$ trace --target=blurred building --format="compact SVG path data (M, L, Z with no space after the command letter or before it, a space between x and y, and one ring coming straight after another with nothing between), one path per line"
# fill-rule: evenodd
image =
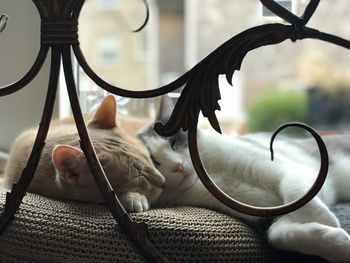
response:
M91 0L86 2L81 17L79 31L80 42L88 62L98 74L112 84L135 90L152 89L167 84L184 73L224 42L248 28L271 22L284 22L274 17L263 16L261 1L221 0L149 0L151 14L149 24L140 33L131 33L131 28L136 28L142 23L145 16L145 8L141 0ZM234 86L230 87L224 78L220 78L222 97L221 104L222 112L218 114L223 121L230 120L240 125L245 122L247 110L268 90L279 90L288 89L305 90L310 87L321 86L331 89L348 82L350 74L348 63L350 55L345 49L315 40L305 40L294 43L287 41L278 45L259 48L249 53L243 62L241 71L234 74ZM350 11L350 2L342 0L321 1L317 10L310 22L309 26L350 39L350 33L347 29L347 15ZM145 116L153 115L157 99L142 102L125 99L124 103L128 105L126 111L136 114L141 111ZM309 0L280 0L290 3L293 12L301 16ZM81 90L86 89L90 91L96 89L92 83L81 77ZM331 13L336 19L327 19Z

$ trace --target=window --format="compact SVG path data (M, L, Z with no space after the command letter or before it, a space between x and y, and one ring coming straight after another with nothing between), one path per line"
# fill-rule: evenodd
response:
M133 41L134 49L134 56L136 60L145 60L147 57L148 48L148 44L147 35L143 33L139 33L137 37L134 38L134 43Z
M275 2L277 3L286 9L290 11L293 11L292 6L292 0L276 0ZM268 9L264 7L263 6L262 13L264 17L272 17L276 15L273 13Z
M117 64L119 60L120 54L120 48L119 43L117 37L116 37L109 35L102 35L98 37L97 42L97 50L98 60L101 66L109 66Z
M350 54L344 49L321 41L311 40L302 40L295 43L287 41L277 45L262 47L248 53L242 64L241 70L234 73L233 87L229 86L223 75L219 77L222 98L219 102L222 108L221 112L217 112L222 129L228 133L240 133L262 131L270 131L286 121L298 121L305 122L320 130L350 130L349 115L346 111L350 95ZM150 1L150 21L141 33L130 33L128 26L123 29L114 24L115 33L98 38L97 50L88 50L94 54L98 54L100 65L93 65L93 61L88 61L91 66L98 71L98 66L107 67L118 63L118 67L113 67L106 81L128 89L153 89L166 84L180 76L219 46L230 38L249 28L271 22L259 1L248 1L196 0ZM350 2L341 0L321 1L308 26L346 38L350 38L350 34L347 28ZM126 99L123 108L124 113L140 114L151 119L154 114L157 98L150 100L140 100ZM132 8L141 22L145 11L142 1L125 1L112 17L120 18L124 8ZM309 1L303 0L280 0L279 3L297 14L301 15ZM101 17L97 17L100 28L105 17L101 11ZM329 15L330 9L336 20L325 19ZM175 91L171 96L176 99L181 91ZM90 86L99 89L91 84L84 84L85 88ZM97 74L103 77L103 70ZM84 17L84 9L80 15ZM86 26L93 27L93 23Z

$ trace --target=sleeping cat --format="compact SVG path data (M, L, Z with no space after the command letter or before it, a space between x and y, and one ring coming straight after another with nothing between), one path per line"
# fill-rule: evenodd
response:
M252 134L244 136L225 136L211 131L199 130L197 134L198 148L203 164L215 183L225 192L239 201L256 206L274 206L287 203L299 198L306 193L315 179L319 169L319 154L313 154L317 149L314 141L310 139L300 140L296 142L288 138L278 139L274 146L275 156L274 162L270 162L269 147L270 134ZM277 249L296 251L306 254L316 255L335 262L350 262L350 236L341 228L337 219L327 206L339 200L345 200L350 201L350 176L349 172L350 162L350 149L346 149L342 146L344 141L350 137L327 137L326 142L331 153L330 168L328 178L319 194L311 201L303 207L291 213L276 218L267 230L267 236L270 244ZM151 157L156 167L164 176L166 180L163 190L155 205L161 207L184 205L213 208L226 213L232 216L242 218L253 224L258 223L258 218L242 214L227 207L210 194L200 181L192 165L187 142L187 134L181 130L173 136L166 138L157 134L151 124L140 131L138 135L150 151ZM168 97L162 97L161 110L158 114L157 121L165 122L169 118L172 108Z
M164 178L154 167L147 151L141 142L136 138L131 136L120 127L116 125L116 102L114 96L110 95L105 98L88 124L88 130L98 157L111 184L124 207L131 212L137 212L149 209L150 204L154 202L162 190ZM79 137L74 123L70 119L62 121L62 120L52 122L46 142L37 170L29 187L29 191L49 197L64 199L69 199L85 201L102 202L102 197L94 181L83 152L79 147ZM17 138L10 152L8 161L5 168L4 185L9 190L13 183L18 181L20 175L27 162L37 131L33 129L24 132Z

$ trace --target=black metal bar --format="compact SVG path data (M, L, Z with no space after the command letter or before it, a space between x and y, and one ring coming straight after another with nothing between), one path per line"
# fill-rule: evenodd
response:
M245 204L234 199L221 190L212 180L205 169L201 161L197 145L197 125L192 125L188 131L188 140L191 158L195 169L200 179L210 193L227 206L242 213L254 216L277 216L292 212L303 206L311 200L320 190L327 176L329 163L327 150L325 145L319 134L309 126L301 123L288 123L283 125L275 131L271 139L271 152L273 155L272 146L273 142L277 134L284 129L291 126L300 127L307 130L314 138L318 146L321 158L320 169L316 180L306 194L299 199L283 205L272 207L258 207Z
M261 3L272 12L276 15L283 19L291 24L297 23L302 21L299 17L295 15L291 12L286 9L273 0L260 0Z
M145 257L151 262L169 262L154 246L149 240L147 234L147 228L145 224L135 223L124 209L109 182L98 159L90 138L83 118L79 103L72 68L70 51L71 52L69 45L64 45L62 49L63 64L69 98L73 114L81 142L81 147L86 157L96 183L103 197L113 216L121 226L121 229L125 231L128 236L134 243Z
M12 84L2 87L0 87L0 97L8 95L14 93L23 88L34 79L40 70L46 58L49 47L47 46L41 46L38 54L36 59L34 63L28 72L19 80Z
M85 72L98 86L107 91L113 94L124 97L137 98L148 98L153 97L160 96L175 90L182 86L187 82L189 77L192 70L189 71L177 79L165 86L155 89L151 90L139 91L132 91L126 90L116 86L110 84L105 81L94 72L88 64L80 48L77 44L72 45L75 56L78 62L81 67Z
M61 53L58 46L52 47L51 59L50 78L44 107L38 131L33 147L26 166L24 169L18 182L14 184L10 193L7 193L5 206L0 216L0 232L4 231L6 227L12 220L14 215L19 208L23 198L34 175L40 159L47 135L53 111L57 90L59 74Z
M149 20L150 12L149 7L147 1L148 0L142 0L146 8L146 15L145 19L143 23L140 27L135 30L132 31L135 33L140 32L147 24Z
M310 19L317 8L319 3L320 3L320 0L313 0L311 1L310 1L305 10L302 16L301 17L305 26L308 23L309 19Z

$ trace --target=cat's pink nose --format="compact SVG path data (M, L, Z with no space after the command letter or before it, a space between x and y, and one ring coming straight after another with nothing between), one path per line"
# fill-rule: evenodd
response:
M173 171L176 172L183 172L184 168L182 164L183 163L177 163L175 166Z

